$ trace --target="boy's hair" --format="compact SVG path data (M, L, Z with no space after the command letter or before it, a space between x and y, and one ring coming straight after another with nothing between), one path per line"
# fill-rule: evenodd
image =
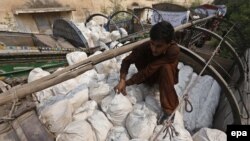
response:
M162 21L157 23L151 28L150 32L150 36L151 40L164 41L166 42L164 43L170 43L174 38L174 30L173 26L168 22L166 21Z

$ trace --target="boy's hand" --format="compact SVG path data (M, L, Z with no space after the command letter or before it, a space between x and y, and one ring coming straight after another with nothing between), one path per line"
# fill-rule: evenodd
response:
M114 87L115 92L119 94L120 93L122 93L125 97L127 95L126 90L126 81L123 79L121 79L118 84Z

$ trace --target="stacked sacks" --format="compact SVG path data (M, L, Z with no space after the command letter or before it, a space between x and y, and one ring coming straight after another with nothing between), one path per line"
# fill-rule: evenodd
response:
M97 25L98 24L94 21L92 20L87 23L86 22L86 26L82 23L76 23L76 25L82 33L86 40L87 40L89 47L92 47L103 46L102 42L103 43L108 43L112 42L109 48L114 48L117 44L118 46L118 47L123 45L121 43L117 42L117 40L128 35L127 31L123 28L120 28L117 30L112 31L111 33L105 30L105 29L103 26Z
M76 23L77 28L80 30L84 37L87 41L89 47L94 47L95 46L92 39L90 37L91 31L86 27L84 23Z
M41 118L50 130L58 136L58 140L62 140L64 138L67 140L74 139L73 135L77 136L83 140L128 140L150 140L154 130L157 131L155 127L159 129L160 125L156 126L156 118L161 110L159 98L159 94L158 87L148 87L144 84L131 86L127 87L127 96L113 94L113 87L119 82L119 67L117 67L121 62L121 60L126 56L125 54L115 58L115 61L108 60L109 63L103 62L99 64L100 66L84 73L76 79L77 84L70 90L64 90L63 98L58 101L66 100L63 105L59 103L60 107L65 109L65 105L69 105L71 111L67 110L62 110L59 114L53 111L47 112L43 111L52 115L51 117L55 117L56 114L62 117L52 120L43 120L49 117L43 114L43 118ZM176 85L180 90L179 97L190 81L193 81L197 74L193 73L192 68L181 63L177 66L182 74L178 81L183 85ZM213 82L210 86L211 91L210 91L205 95L200 97L196 90L192 91L197 93L194 97L201 99L206 106L201 108L202 109L196 108L200 112L208 107L213 100L209 99L212 96L217 99L218 86ZM192 127L199 128L208 124L208 122L202 122L201 118L197 118L198 114L194 117L198 123L194 126L192 122L188 127ZM183 136L189 139L188 132L184 131L183 123L175 126L179 132L183 132ZM129 70L128 78L138 71L133 64ZM66 123L61 122L59 118L64 118L69 116L72 118ZM186 127L186 123L194 119L184 117ZM86 125L86 128L81 129L75 124ZM85 132L89 129L89 135L82 139L82 135L87 133ZM48 104L48 106L52 106L52 109L58 110L57 108L53 108L57 101L52 104ZM202 87L207 86L207 83L202 85L196 86L197 87ZM206 112L200 114L208 121L204 116ZM61 113L66 111L69 111L65 115ZM179 136L176 140L183 140ZM191 101L194 106L196 101ZM55 125L61 126L57 129ZM81 89L84 94L80 94ZM99 104L100 109L98 108L97 103ZM56 120L60 122L51 122ZM211 118L212 114L207 117ZM188 71L188 75L184 73ZM91 130L87 127L91 126ZM202 79L203 82L208 82L206 81ZM70 137L63 137L68 135ZM83 131L77 131L78 129ZM192 95L191 91L189 94Z

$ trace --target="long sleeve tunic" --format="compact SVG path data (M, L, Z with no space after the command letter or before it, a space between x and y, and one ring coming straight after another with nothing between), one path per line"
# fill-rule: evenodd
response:
M130 85L144 83L144 82L150 84L157 83L160 85L159 86L161 105L165 112L170 113L178 106L179 101L175 91L174 86L178 81L178 69L177 69L179 53L180 53L180 49L174 41L172 41L170 46L165 53L159 56L153 56L152 51L151 51L149 42L146 42L140 45L140 46L133 50L131 54L124 59L123 60L121 66L121 71L120 69L121 76L128 73L128 70L131 64L135 64L138 70L139 71L126 81L126 85Z

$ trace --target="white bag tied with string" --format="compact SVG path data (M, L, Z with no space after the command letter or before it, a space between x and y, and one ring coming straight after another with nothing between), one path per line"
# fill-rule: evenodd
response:
M73 116L73 120L84 120L86 119L94 113L94 111L98 109L97 104L94 100L89 100L91 101L88 101L85 103L79 108L75 111Z
M164 133L163 131L161 132L160 131L163 127L163 125L159 125L155 128L153 136L150 138L151 140L155 139L155 138L157 139L154 141L187 141L192 141L192 138L190 134L184 127L183 117L182 116L180 112L178 111L176 111L175 114L174 123L172 124L177 134L173 133L174 136L172 138L171 136L172 140L170 138L170 137L169 133L172 133L170 132L168 132L167 136L166 134L166 130ZM160 132L159 136L156 138L156 136L157 136L159 132ZM164 139L165 134L166 136Z
M41 121L49 130L50 131L54 133L58 133L62 132L65 127L72 121L72 117L73 109L68 99L64 99L64 97L62 96L56 96L49 100L44 103L39 107L38 108L38 112L39 118Z
M123 126L118 126L111 128L111 129L108 134L106 141L129 141L129 136L126 130Z
M129 134L132 138L149 139L149 138L152 134L154 129L155 128L157 119L156 118L156 114L151 111L146 107L145 103L140 103L135 105L134 104L133 110L134 111L130 112L126 120L126 127L129 133Z
M168 132L167 136L165 131L164 133L162 132L160 133L158 137L155 141L193 141L191 136L189 132L184 128L177 124L173 124L174 127L178 134L177 136L174 132L173 134L174 134L173 138L172 136L170 140L170 136ZM159 133L163 126L164 125L157 125L159 126L155 126L157 127L155 128L153 136L150 138L154 139L158 133ZM164 137L165 135L165 139Z
M217 129L201 128L203 129L201 129L193 135L193 141L227 141L227 135L223 132Z
M87 119L88 121L91 125L96 135L97 141L105 141L106 138L109 131L113 126L109 121L106 116L105 116L103 112L96 110L95 110L93 114Z
M111 94L102 100L101 105L102 110L103 110L108 118L109 119L110 119L113 124L113 125L117 126L121 126L125 125L125 121L128 114L132 109L132 105L128 99L124 96L121 94L117 94L113 91Z
M87 54L84 52L76 51L74 52L68 53L66 56L67 61L69 65L72 65L82 61L86 59L87 59Z
M190 89L189 94L189 99L193 106L193 110L191 113L185 112L184 113L184 119L185 127L192 133L203 126L207 127L212 125L213 118L211 119L208 117L213 117L213 112L214 114L217 104L214 102L218 101L218 99L214 101L214 98L219 98L220 90L219 92L217 89L218 88L215 84L214 87L216 89L211 89L213 85L214 80L211 76L205 75L206 76L201 76L192 88ZM205 116L208 115L205 119L204 117L203 120L198 120L201 115ZM213 95L213 97L212 97L208 95Z
M64 129L62 133L61 133L56 137L56 141L96 141L96 137L94 132L93 132L92 128L88 122L83 120L78 120L80 121L74 121L68 124L65 129Z
M29 83L36 80L46 76L50 75L50 73L41 69L42 68L36 68L31 71L30 72L28 78L28 83ZM37 91L34 95L39 102L43 102L49 99L54 96L53 92L51 87L50 87L48 88L47 88L38 92Z

